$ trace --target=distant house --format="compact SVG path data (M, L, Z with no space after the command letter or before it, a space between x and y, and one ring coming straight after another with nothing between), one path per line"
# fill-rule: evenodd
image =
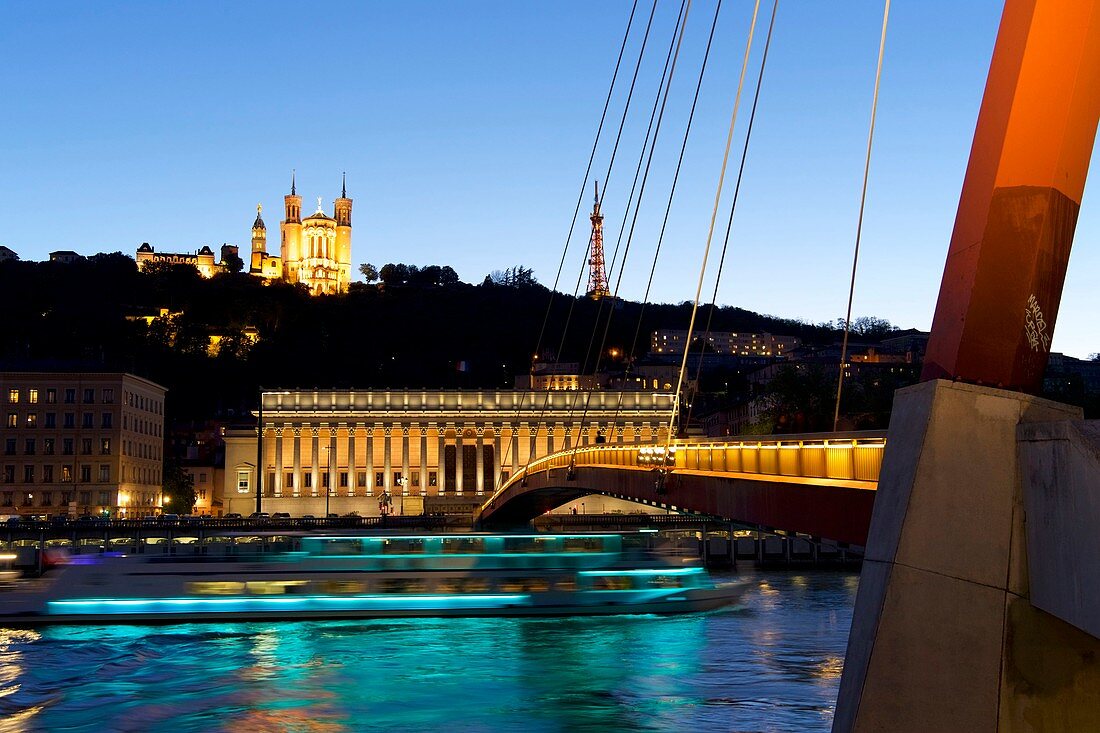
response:
M16 252L5 246L0 245L0 262L9 261L14 261L20 259Z
M59 262L65 264L70 264L84 259L84 257L78 253L70 250L62 250L49 253L50 262Z

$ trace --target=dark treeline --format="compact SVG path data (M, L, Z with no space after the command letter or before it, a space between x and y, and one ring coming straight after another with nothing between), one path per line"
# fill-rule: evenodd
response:
M0 262L0 369L125 370L165 384L173 420L242 414L255 405L258 387L463 388L511 386L515 374L527 373L545 317L544 354L593 367L607 316L611 316L606 345L628 354L637 330L636 357L646 354L652 329L687 327L691 304L662 305L601 301L557 295L546 319L550 291L528 276L488 278L477 287L449 278L418 284L353 285L347 295L311 297L303 288L278 282L268 285L245 274L224 273L205 280L191 266L159 266L139 274L132 258L115 252L72 263ZM831 342L838 333L832 325L812 325L727 307L715 310L712 329L794 334L811 343ZM156 316L160 308L176 315L147 322L135 316ZM254 346L243 336L248 328L258 329L260 340ZM209 336L213 334L223 337L212 355Z

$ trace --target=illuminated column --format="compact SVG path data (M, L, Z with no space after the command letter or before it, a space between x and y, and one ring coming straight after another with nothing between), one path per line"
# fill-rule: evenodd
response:
M533 427L528 423L529 450L526 463L530 463L536 455L537 447L536 441L537 441L538 426L537 424Z
M294 485L290 487L290 492L296 496L301 493L301 427L292 428L294 431Z
M402 495L408 495L410 483L409 477L410 459L410 432L408 427L403 427L402 430Z
M272 488L275 495L282 495L283 469L283 428L275 428L275 476L274 484Z
M625 442L624 437L624 428L620 426L615 428L615 442L618 444L622 444Z
M357 429L357 424L351 422L348 426L348 434L347 451L348 459L349 495L354 495L357 490L357 468L355 460L355 433Z
M476 427L476 440L475 469L476 473L475 480L476 493L480 494L484 493L484 427Z
M438 427L438 434L437 471L437 495L442 495L445 491L445 427Z
M511 460L511 472L513 476L518 471L519 465L519 435L518 426L514 426L511 435L511 443L512 447L511 451L512 455Z
M428 477L427 448L428 450L428 432L426 427L420 427L419 431L420 435L420 469L419 486L421 495L427 495Z
M311 495L316 496L320 481L319 462L319 429L315 427L310 428L311 440Z
M546 451L548 455L554 452L554 434L556 425L547 423L547 447Z
M463 431L461 426L456 426L456 494L461 495L463 491L464 478Z
M338 457L337 448L337 428L332 426L329 430L328 471L328 484L327 491L330 495L334 493L337 487L337 482L336 478L337 474Z
M389 491L392 495L392 478L391 474L392 466L392 427L384 427L384 443L383 447L384 453L384 465L383 486L385 491Z
M501 452L502 444L501 433L502 429L499 425L494 428L494 454L493 479L493 485L490 489L494 490L500 485L501 469Z
M365 430L366 455L365 464L367 472L367 495L373 494L374 487L374 466L373 443L374 428L368 426Z
M564 450L568 450L572 447L573 441L573 435L574 423L569 423L564 426L565 435L564 436Z
M590 438L589 435L591 431L591 426L586 426L582 421L579 426L580 436L580 442L582 446L588 446Z

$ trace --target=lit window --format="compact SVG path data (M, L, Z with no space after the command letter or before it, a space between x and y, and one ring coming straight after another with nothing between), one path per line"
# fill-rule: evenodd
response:
M249 493L250 489L250 471L244 470L239 470L237 473L237 489L238 493Z
M38 389L30 389L28 392L28 402L31 404L38 404Z
M12 428L16 428L17 426L18 417L16 413L8 413L7 418L7 427Z
M56 404L57 400L57 390L54 388L48 388L46 391L46 402L49 404Z
M8 400L10 404L15 404L19 402L19 391L16 387L9 390L9 398Z
M26 428L33 428L37 427L37 413L28 413L26 416Z

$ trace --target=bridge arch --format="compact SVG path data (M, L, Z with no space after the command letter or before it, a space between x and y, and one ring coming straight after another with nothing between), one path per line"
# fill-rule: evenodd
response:
M554 453L539 460L509 478L480 509L475 519L482 528L524 525L547 511L595 493L658 507L705 514L763 529L803 533L855 545L865 545L885 441L884 431L787 436L745 436L715 440L674 441L667 455L663 445L599 445Z

